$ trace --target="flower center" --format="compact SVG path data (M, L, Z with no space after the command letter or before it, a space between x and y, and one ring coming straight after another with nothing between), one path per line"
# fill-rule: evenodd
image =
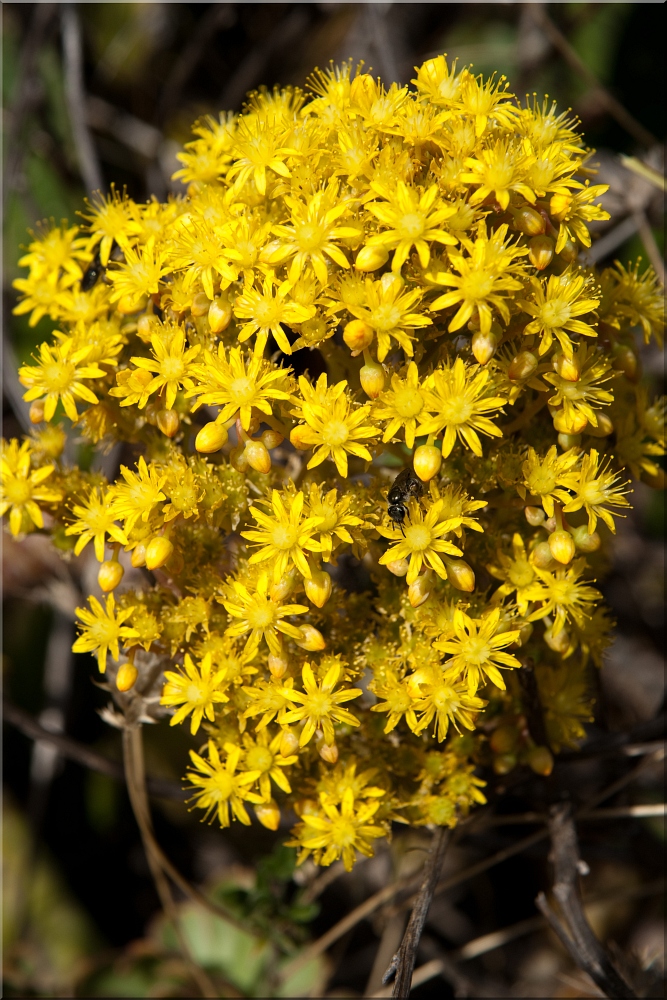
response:
M213 786L212 793L220 800L226 800L231 797L233 790L233 778L229 773L222 771L217 771L212 781Z
M491 293L493 286L493 275L481 271L469 273L461 285L461 290L465 298L476 301L485 299Z
M523 560L512 563L508 573L510 581L517 587L521 587L528 586L532 581L534 577L534 573L532 568L528 562Z
M422 524L413 524L408 527L405 532L406 543L415 551L424 551L430 546L432 539L432 535L430 529Z
M49 392L57 392L67 389L71 384L76 370L74 364L67 362L59 363L55 362L44 367L44 381Z
M421 213L414 212L406 213L401 219L398 228L402 236L415 239L422 235L424 228L424 219Z
M553 328L562 327L571 318L571 310L569 304L565 302L557 300L552 300L544 304L541 311L541 318L545 326Z
M186 688L185 695L186 699L189 703L196 704L203 704L206 700L206 693L199 685L192 683Z
M249 770L258 770L264 773L271 769L273 762L273 754L265 747L258 746L250 749L247 754L246 761Z
M479 665L489 660L489 650L485 639L472 637L468 641L466 645L466 660L470 663Z
M230 395L236 403L240 405L250 403L254 395L254 386L252 381L246 377L239 377L232 382L230 386Z
M470 418L473 412L473 404L464 398L460 397L444 401L441 406L441 415L447 424L465 424Z
M408 418L416 416L423 407L423 399L419 392L411 388L406 388L396 391L394 403L396 410L401 417Z
M392 304L385 303L378 306L371 314L371 325L377 329L382 331L386 331L394 329L400 324L401 318L401 310Z
M185 366L181 358L173 357L168 357L163 359L160 365L160 371L163 377L168 380L178 380L182 378L185 370Z
M337 420L331 420L324 428L322 435L324 442L329 445L335 447L343 444L349 439L349 431L347 426L343 421Z
M279 312L274 301L263 300L256 305L255 314L255 321L261 326L270 326L279 320Z
M259 598L257 598L256 603L249 609L247 618L250 626L255 629L263 630L273 624L275 616L275 607L269 599L264 599L264 603L259 603Z
M321 532L331 531L336 525L338 519L335 509L328 505L318 504L311 507L311 516L324 519L318 527L316 531Z
M26 502L31 496L32 490L31 485L28 480L20 478L14 478L8 480L5 485L5 494L8 500L13 504L19 506Z
M597 505L605 502L606 499L605 492L598 487L595 483L591 482L592 483L586 483L578 487L579 498L589 505Z
M304 223L299 226L297 230L297 240L302 251L312 250L318 247L322 241L322 234L319 226L308 223Z
M272 542L275 547L282 550L287 550L292 548L296 543L298 535L298 530L294 525L288 524L279 524L272 530Z

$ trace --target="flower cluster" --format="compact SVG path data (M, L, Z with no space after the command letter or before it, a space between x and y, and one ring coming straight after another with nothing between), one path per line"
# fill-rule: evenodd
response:
M81 610L76 652L92 652L113 686L129 697L160 670L161 711L195 737L188 774L194 806L224 826L235 821L278 829L283 811L298 815L291 843L321 865L342 858L347 869L397 822L454 826L483 796L480 769L524 765L547 774L553 752L578 740L590 711L589 670L600 663L611 626L593 582L634 478L660 485L665 402L650 400L640 381L635 335L662 337L662 293L654 273L618 265L598 274L577 259L591 241L587 223L604 218L578 124L547 103L515 101L504 80L485 80L438 57L419 67L411 86L388 86L347 64L314 73L307 88L252 93L242 114L202 118L180 157L183 194L141 205L115 189L93 197L78 226L48 226L32 236L15 312L53 321L54 334L19 371L35 431L3 447L1 504L11 533L48 532L62 551L99 562L98 589ZM110 480L65 459L66 438L87 440L103 452L119 441L120 469ZM539 746L527 725L519 671L534 668L550 746ZM398 471L414 469L404 504L388 514L387 493Z

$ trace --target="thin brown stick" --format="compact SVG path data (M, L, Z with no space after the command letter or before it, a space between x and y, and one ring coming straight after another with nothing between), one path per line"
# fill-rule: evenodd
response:
M66 100L79 167L84 184L89 193L103 188L103 181L95 146L88 128L83 65L83 44L80 20L75 6L72 2L62 5L61 15L65 89Z
M552 44L567 62L588 84L597 94L601 103L612 117L641 145L649 148L659 143L655 136L631 115L627 110L599 80L578 54L567 39L551 19L546 10L546 5L541 3L527 4L527 6L534 19Z
M665 265L663 257L656 241L651 227L646 216L643 212L636 215L637 228L645 250L650 261L664 288L665 284Z
M549 904L544 893L538 895L536 903L545 918L579 968L586 972L608 998L634 998L636 994L614 966L606 950L594 934L586 917L579 889L579 874L582 868L575 827L569 803L552 807L549 824L555 875L553 892L565 921L564 925Z
M445 853L450 837L450 830L439 826L435 831L427 860L424 869L421 887L417 897L401 944L382 979L384 985L395 976L392 997L405 998L409 996L418 947L423 929L436 887Z

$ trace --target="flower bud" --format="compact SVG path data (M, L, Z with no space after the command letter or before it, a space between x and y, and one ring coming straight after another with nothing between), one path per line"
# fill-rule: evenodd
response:
M216 452L221 449L228 440L228 433L224 426L213 421L208 423L201 428L196 437L195 442L195 448L198 452L207 454Z
M552 516L545 520L544 524L544 528L550 533L556 530L557 524L555 516Z
M287 728L283 728L280 743L280 754L284 757L288 757L298 752L299 748L299 740L291 730Z
M334 764L338 761L339 753L336 743L329 745L323 743L319 746L318 751L320 756L326 763Z
M544 640L552 650L562 655L566 653L570 646L570 638L568 633L563 629L554 635L553 630L553 626L549 626L544 633Z
M278 829L280 821L280 808L273 798L266 803L261 803L254 806L255 813L260 823L269 830L274 831Z
M361 320L356 319L349 322L344 328L343 337L345 343L355 355L369 347L374 338L374 330L370 325Z
M172 577L179 575L183 570L185 564L183 556L177 549L172 554L168 559L165 565L165 569L169 574Z
M389 255L388 250L383 246L364 246L357 255L354 266L358 270L364 272L371 272L380 268L387 262Z
M572 435L580 434L586 427L588 423L587 417L579 410L570 409L569 412L564 409L558 409L553 416L553 425L556 431Z
M131 294L127 294L122 296L116 304L116 310L124 315L129 315L137 312L142 311L146 308L148 301L146 296L137 297Z
M277 431L273 429L268 429L261 434L261 441L265 444L266 449L271 450L279 446L284 441L284 437Z
M290 442L297 450L306 450L311 446L304 438L310 436L310 428L306 425L298 425L290 431Z
M572 263L577 259L578 253L578 246L569 236L559 254L560 258L567 263Z
M231 303L226 299L217 296L211 303L208 309L208 321L212 333L217 334L225 330L231 321L232 311Z
M521 627L517 644L519 647L525 645L531 637L534 630L534 626L531 622L527 622Z
M524 513L527 521L532 527L537 527L543 524L546 516L544 510L541 508L530 506L525 506Z
M140 316L137 322L137 335L146 343L150 343L151 338L155 321L155 317L149 314L145 314Z
M244 456L251 468L260 473L267 474L271 469L271 458L265 444L260 440L248 440L245 446Z
M530 749L527 758L528 766L537 774L544 776L550 775L554 766L554 759L550 751L547 747L539 746Z
M486 365L495 353L500 339L499 335L492 329L486 333L480 330L476 331L473 335L472 340L472 352L478 362L482 365Z
M408 598L410 603L413 608L417 608L425 602L430 595L433 580L431 571L427 571L419 576L408 586Z
M564 529L560 529L553 532L549 537L548 544L554 559L561 564L566 565L570 563L575 554L575 542L571 533Z
M491 748L495 754L504 754L513 751L517 743L519 734L515 725L501 725L494 730L489 740Z
M137 680L138 672L136 666L128 661L120 666L117 672L116 679L116 686L119 691L124 692L131 690Z
M513 224L515 229L529 236L538 236L544 233L546 229L546 221L539 211L527 204L513 212Z
M211 301L208 297L205 292L199 292L194 297L191 306L191 314L195 317L200 317L206 315L209 311Z
M414 453L413 463L415 472L423 482L427 482L434 478L440 470L442 462L442 451L435 446L426 444L418 446Z
M314 652L322 650L326 648L326 643L323 636L316 628L309 624L305 624L300 627L302 638L299 640L295 639L296 644L305 650Z
M516 755L512 753L501 754L493 757L493 771L498 775L504 775L509 773L516 767L517 761Z
M613 357L612 366L615 370L620 371L632 382L636 381L638 373L638 361L637 356L633 350L628 346L623 344L617 344L613 351Z
M106 593L113 591L122 580L124 573L124 569L120 563L116 560L108 560L101 563L98 573L98 583L103 592Z
M178 431L180 422L178 414L173 410L165 410L160 411L157 416L157 426L164 435L170 438L174 437Z
M246 472L248 468L248 462L245 453L245 444L240 444L231 450L229 457L232 467L241 472Z
M296 583L298 574L294 567L285 572L277 582L272 582L269 588L269 595L272 600L279 603L289 596L292 592Z
M544 570L551 570L556 564L552 554L551 549L547 541L538 544L532 551L532 562L536 568Z
M589 533L586 525L582 525L571 530L576 549L585 553L591 553L597 551L601 545L600 535L596 532Z
M467 562L462 559L446 559L446 565L447 577L450 583L457 589L466 592L472 592L475 588L475 576L474 572Z
M270 654L268 658L268 665L270 673L274 678L279 679L285 675L288 665L284 657L273 654Z
M598 411L596 412L597 422L597 426L593 426L590 422L586 430L586 433L591 436L601 438L610 435L614 429L613 424L610 418L606 413Z
M167 561L174 551L174 547L170 540L164 536L155 536L148 544L146 548L146 565L147 569L152 570L162 567Z
M524 380L530 378L535 372L538 366L538 359L532 352L524 351L514 357L508 368L508 377L514 381Z
M386 568L394 575L398 577L405 577L409 568L409 561L404 558L403 559L395 560L390 563L386 564Z
M137 568L144 566L146 561L146 544L143 542L139 542L132 551L131 556L131 563L132 567Z
M304 587L306 595L310 601L319 608L322 608L329 598L332 590L332 583L331 578L327 572L321 569L319 570L313 570L311 579L304 578Z
M544 235L538 235L529 240L529 260L534 267L539 270L544 270L551 264L554 254L555 245L553 239Z
M45 400L35 400L31 405L29 411L29 419L32 424L38 424L44 421L45 405Z
M360 381L362 387L369 398L373 399L377 398L384 389L385 381L385 373L382 365L368 357L365 364L360 371Z
M557 439L559 445L564 452L572 448L580 448L582 438L581 434L571 434L559 433Z
M580 378L580 369L574 357L569 358L563 353L557 353L553 359L553 366L558 375L564 379L571 382L577 382Z

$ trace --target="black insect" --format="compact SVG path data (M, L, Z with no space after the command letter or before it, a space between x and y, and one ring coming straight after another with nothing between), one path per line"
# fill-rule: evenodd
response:
M398 474L388 493L388 515L393 522L401 527L404 535L403 523L408 513L407 503L412 499L418 499L423 494L423 484L414 473L411 468L407 467Z
M99 253L98 253L88 267L85 272L81 281L81 290L85 292L89 291L94 287L98 280L103 274L105 269L101 263Z

